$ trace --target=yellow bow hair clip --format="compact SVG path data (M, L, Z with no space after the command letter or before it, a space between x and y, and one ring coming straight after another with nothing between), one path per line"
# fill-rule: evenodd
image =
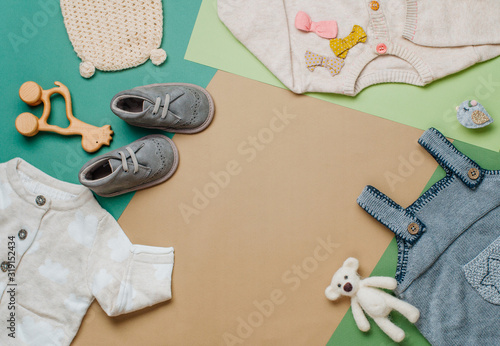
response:
M349 50L350 49L360 42L362 43L366 42L367 36L363 28L355 24L353 28L349 35L342 39L341 38L331 39L330 42L330 47L337 57L345 59L346 56Z

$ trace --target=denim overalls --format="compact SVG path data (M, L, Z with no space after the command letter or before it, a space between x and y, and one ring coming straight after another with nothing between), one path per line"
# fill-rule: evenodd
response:
M366 187L357 200L358 204L376 219L395 233L398 246L398 262L396 276L398 286L395 292L399 297L420 309L421 316L416 325L424 336L434 345L500 345L500 171L484 170L476 163L461 153L436 129L431 128L422 135L419 142L447 172L447 176L435 184L409 207L404 209L372 186Z

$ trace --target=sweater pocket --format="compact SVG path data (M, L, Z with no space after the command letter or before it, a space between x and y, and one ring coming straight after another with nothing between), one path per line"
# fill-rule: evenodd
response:
M499 237L477 256L463 267L466 278L470 285L488 302L496 305L500 305L500 237Z

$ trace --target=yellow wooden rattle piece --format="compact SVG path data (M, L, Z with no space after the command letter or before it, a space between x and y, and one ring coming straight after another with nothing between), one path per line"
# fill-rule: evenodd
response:
M91 125L79 120L73 115L72 110L71 96L69 90L66 86L59 82L54 83L57 87L47 90L43 90L38 84L32 81L27 81L20 87L19 94L20 98L27 104L31 106L36 106L43 102L44 106L42 117L38 118L33 114L26 112L21 114L16 118L15 125L18 132L25 136L31 137L35 135L40 131L46 131L55 132L64 135L82 135L82 146L84 150L90 153L97 151L104 145L109 145L113 134L110 125L106 125L102 127L98 127ZM66 114L70 123L67 128L62 128L58 126L48 124L47 121L51 111L51 105L50 96L58 92L64 97L66 105Z

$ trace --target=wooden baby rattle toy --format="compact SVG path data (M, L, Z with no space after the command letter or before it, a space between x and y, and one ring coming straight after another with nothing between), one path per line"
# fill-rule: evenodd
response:
M68 88L63 84L56 81L54 84L58 86L48 90L43 90L36 82L28 81L23 84L20 88L19 93L20 98L27 104L31 106L36 106L43 102L44 106L42 117L38 118L31 113L27 112L21 114L16 118L15 125L18 132L25 136L31 137L35 135L40 131L46 131L55 132L64 135L82 135L82 146L84 150L90 153L97 151L104 145L109 145L113 134L110 125L106 125L102 127L98 127L91 125L79 120L73 115L72 110L71 96ZM62 128L58 126L48 124L47 121L51 111L51 105L50 96L58 92L64 97L66 105L66 114L70 123L67 128Z

